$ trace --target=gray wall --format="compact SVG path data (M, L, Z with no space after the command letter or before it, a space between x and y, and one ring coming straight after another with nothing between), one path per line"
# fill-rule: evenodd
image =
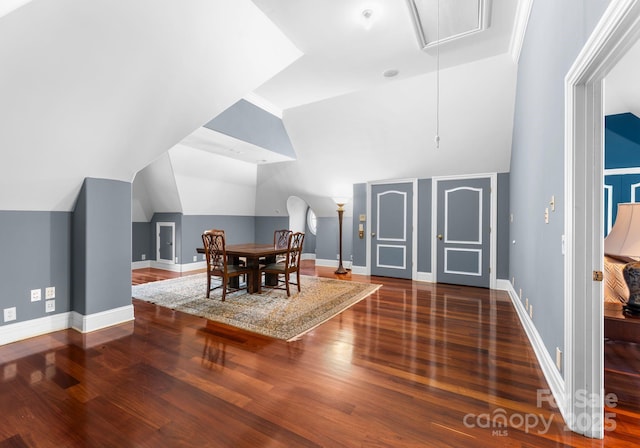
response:
M366 255L366 241L370 234L369 223L370 217L366 215L366 202L367 184L362 183L353 185L353 197L352 202L353 216L351 229L352 233L352 238L353 266L364 266L367 264ZM364 238L360 239L358 233L358 227L360 223L359 218L359 214L364 214L367 221L363 222L365 231Z
M82 186L73 216L72 240L73 252L72 270L73 286L73 310L84 315L97 313L131 304L131 256L132 238L131 215L131 184L119 181L87 178Z
M145 260L153 259L155 256L152 250L152 238L155 234L153 230L150 222L132 222L132 261L143 261L142 255L145 254Z
M497 268L496 279L508 279L509 275L510 223L509 224L510 214L510 205L509 200L510 184L510 177L509 173L498 173L497 178Z
M266 244L273 243L273 239L274 231L280 229L289 229L289 216L261 216L255 218L255 242L261 244Z
M338 216L336 211L336 217L317 217L317 224L316 247L316 259L337 260L336 256L339 251L339 239ZM350 262L352 253L352 217L343 216L343 264Z
M5 323L0 313L0 325L11 324L60 313L71 311L71 289L70 280L71 258L71 232L72 212L23 211L0 211L0 245L2 252L0 259L0 310L16 306L16 320ZM56 287L55 312L45 313L44 289L51 286ZM41 289L42 300L31 303L31 289Z
M422 179L418 181L418 209L417 213L418 225L418 241L417 250L418 272L431 272L431 253L432 247L431 243L432 223L431 217L432 213L432 179Z
M606 0L538 0L534 2L519 64L510 177L510 208L513 218L510 229L509 278L515 278L514 288L518 293L522 288L522 301L528 298L533 307L533 321L550 354L555 355L555 347L564 348L563 256L561 252L561 240L564 229L564 78L576 57L608 3ZM554 212L550 212L550 223L545 225L543 217L553 195L557 206Z
M295 158L296 155L281 119L245 100L240 100L203 126L208 128L284 155Z
M225 231L225 239L228 244L235 244L255 241L256 228L255 223L257 218L250 216L231 216L209 215L185 215L181 217L181 251L182 249L181 263L192 263L198 247L203 247L202 234L205 230L214 229L221 229ZM200 255L198 261L203 261L203 254ZM271 241L273 238L273 233L271 233Z

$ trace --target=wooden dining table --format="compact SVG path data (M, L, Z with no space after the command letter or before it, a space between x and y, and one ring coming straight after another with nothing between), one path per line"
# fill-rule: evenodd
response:
M243 243L241 244L230 244L225 247L229 264L238 264L240 258L246 258L246 267L250 268L250 272L247 278L247 291L250 293L261 293L260 259L264 259L266 264L275 262L277 255L286 254L288 248L277 248L272 244ZM276 286L278 281L277 275L271 275L265 274L265 284L271 286ZM230 286L237 289L239 280L237 276L230 280ZM197 253L205 254L204 248L197 248Z

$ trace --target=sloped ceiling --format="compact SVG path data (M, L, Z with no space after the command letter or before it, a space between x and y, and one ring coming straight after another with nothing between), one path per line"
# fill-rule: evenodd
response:
M508 172L510 163L512 128L515 99L516 66L507 54L445 69L440 76L440 146L437 150L433 139L436 134L435 77L433 73L402 80L392 80L386 85L291 109L285 111L284 122L298 155L296 162L264 165L259 167L256 211L258 215L276 215L275 210L283 210L283 203L290 194L306 199L319 216L334 216L336 208L330 197L344 194L344 185L386 179L425 178L436 176L496 172Z
M84 177L93 177L132 181L136 172L158 158L186 136L279 72L300 56L300 51L248 0L193 0L181 2L167 0L87 1L65 0L35 0L0 18L0 110L2 162L0 166L0 210L71 210Z

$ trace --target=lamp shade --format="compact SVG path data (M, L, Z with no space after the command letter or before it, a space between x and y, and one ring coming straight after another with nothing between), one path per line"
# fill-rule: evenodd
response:
M620 203L618 206L618 211L615 223L611 231L604 241L604 246L605 254L620 257L631 257L635 258L640 257L640 203Z

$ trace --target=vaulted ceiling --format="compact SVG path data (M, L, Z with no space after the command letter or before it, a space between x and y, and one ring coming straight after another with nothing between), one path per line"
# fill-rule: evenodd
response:
M410 2L386 0L347 2L336 0L194 0L187 2L144 0L79 2L71 0L18 1L25 4L0 18L0 95L1 147L6 155L0 168L0 210L69 210L85 176L134 181L134 218L147 220L154 211L194 213L274 215L285 209L288 196L301 196L321 214L335 212L329 198L355 182L480 172L503 172L509 169L518 51L530 0L495 0L487 2L488 29L424 51L420 48L411 17ZM244 98L281 119L295 153L295 160L265 160L265 149L220 133L204 131L203 126ZM203 194L232 184L224 201ZM246 150L257 154L254 161L235 155ZM440 148L433 143L439 121ZM382 76L388 70L398 71L395 77ZM366 20L364 10L373 11Z

